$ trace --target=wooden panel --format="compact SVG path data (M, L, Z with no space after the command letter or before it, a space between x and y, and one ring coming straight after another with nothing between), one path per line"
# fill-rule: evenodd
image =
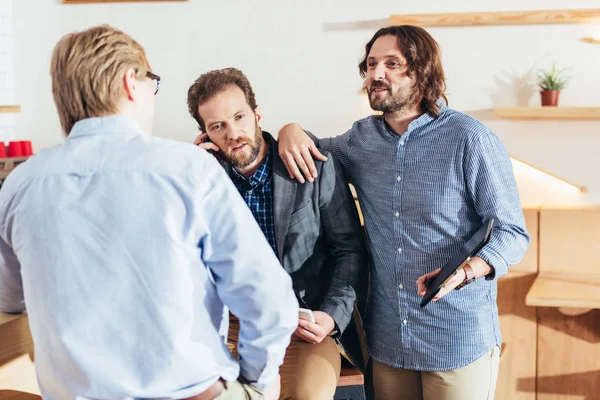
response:
M564 107L560 106L554 107L547 106L545 107L515 107L493 108L493 114L501 118L512 119L539 120L600 120L600 107Z
M106 3L127 2L151 2L184 1L189 1L187 0L63 0L61 1L65 4L72 4L95 3Z
M589 308L600 309L600 274L593 276L582 276L572 275L565 273L558 274L544 273L540 273L526 297L526 304L530 306L551 307L584 308Z
M0 313L0 365L1 365L21 355L33 352L33 343L30 332L26 314L19 314L15 315Z
M588 313L574 317L563 316L556 308L538 308L538 325L537 400L590 400L599 398L600 384L600 310L594 310ZM528 380L523 380L518 384L523 387L530 387L532 383Z
M337 386L356 386L364 384L364 377L362 373L357 369L352 366L342 365L342 368L340 372L340 377Z
M504 25L527 25L550 24L571 24L594 23L600 22L600 9L582 9L578 10L549 10L494 12L474 12L468 13L432 14L392 15L390 19L391 24L396 25L408 24L426 27L473 26Z
M18 113L21 111L21 107L18 105L0 105L0 113Z
M536 352L537 329L536 316L536 309L525 305L525 297L535 277L535 273L518 273L511 270L508 275L498 280L498 306L503 343L505 350L500 363L500 369L495 399L505 400L535 400ZM528 387L519 386L519 381L529 379L531 383Z
M600 275L600 253L598 249L600 245L600 208L589 208L585 209L541 209L540 214L540 235L539 272L546 273L576 275Z
M518 264L510 268L510 272L515 272L536 273L538 270L538 247L539 225L539 209L524 209L523 212L525 218L526 228L531 238L530 244L522 261Z

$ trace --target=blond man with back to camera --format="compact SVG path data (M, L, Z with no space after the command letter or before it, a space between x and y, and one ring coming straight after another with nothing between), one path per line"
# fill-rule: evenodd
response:
M278 369L297 324L298 306L288 274L280 266L256 222L221 167L206 152L193 145L150 137L159 78L151 69L142 47L128 35L106 25L67 35L56 44L51 61L52 91L62 127L67 136L65 143L43 151L20 166L7 179L0 193L0 311L14 313L27 310L36 352L36 368L42 397L49 400L158 398L165 399L277 399L279 391ZM241 362L234 361L219 332L223 319L225 305L241 318Z

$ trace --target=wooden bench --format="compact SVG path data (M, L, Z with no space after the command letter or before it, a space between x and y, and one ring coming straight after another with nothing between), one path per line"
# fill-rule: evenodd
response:
M366 399L364 387L364 375L357 369L343 360L337 389L333 400L364 400Z

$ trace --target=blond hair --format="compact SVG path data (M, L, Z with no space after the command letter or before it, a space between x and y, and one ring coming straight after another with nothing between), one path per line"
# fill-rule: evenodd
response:
M78 32L67 34L58 42L53 51L50 70L52 81L52 91L63 131L68 135L75 123L83 119L116 114L118 110L118 104L125 93L123 85L123 78L127 70L131 68L136 69L138 78L144 76L149 69L144 49L128 35L107 25L103 25Z

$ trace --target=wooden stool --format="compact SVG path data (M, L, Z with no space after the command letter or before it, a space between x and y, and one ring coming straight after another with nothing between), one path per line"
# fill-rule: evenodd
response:
M364 387L364 375L357 369L343 360L338 385L334 396L334 400L364 400L366 399Z
M41 396L34 394L23 392L11 390L0 390L0 400L42 400Z

